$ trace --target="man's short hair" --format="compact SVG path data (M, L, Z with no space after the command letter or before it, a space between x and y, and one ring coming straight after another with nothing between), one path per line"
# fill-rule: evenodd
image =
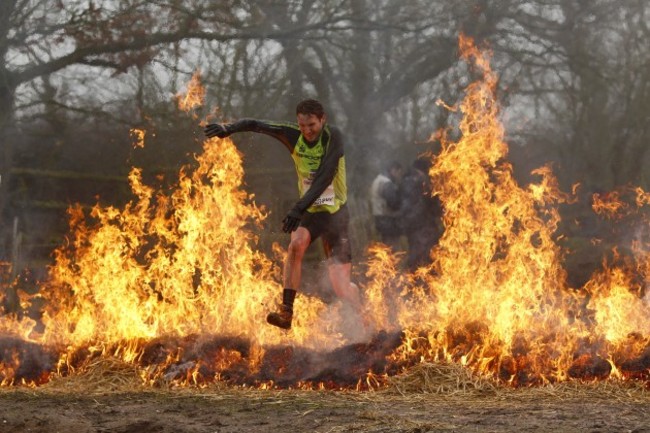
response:
M296 110L296 114L315 115L318 119L322 118L325 113L323 106L320 102L314 99L307 99L298 103Z

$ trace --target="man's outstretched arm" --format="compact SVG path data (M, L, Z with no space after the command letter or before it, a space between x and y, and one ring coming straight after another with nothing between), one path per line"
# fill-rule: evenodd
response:
M268 135L282 142L291 153L300 134L298 127L288 123L277 123L245 118L236 121L232 123L226 123L222 124L218 123L208 124L204 129L205 135L210 138L214 137L225 138L234 133L241 132L253 132Z

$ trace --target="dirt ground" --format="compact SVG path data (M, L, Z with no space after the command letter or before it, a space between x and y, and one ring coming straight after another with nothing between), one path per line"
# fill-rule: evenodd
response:
M0 432L87 433L96 432L143 433L328 432L385 432L398 433L457 432L650 432L650 393L620 389L592 388L552 389L461 392L401 394L397 392L268 391L235 389L145 391L137 392L85 393L44 390L4 389L0 392Z

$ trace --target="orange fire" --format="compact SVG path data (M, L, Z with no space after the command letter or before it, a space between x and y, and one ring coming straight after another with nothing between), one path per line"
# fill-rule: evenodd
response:
M195 108L202 106L205 98L205 88L202 86L201 81L200 72L196 70L187 86L187 89L184 95L182 94L177 95L178 106L181 111L188 112Z
M115 357L138 366L143 383L189 385L217 381L262 387L363 388L380 386L384 378L420 362L452 361L499 381L514 385L541 384L579 378L634 377L647 379L650 326L645 319L650 311L645 289L650 279L648 243L640 236L632 259L605 265L583 288L569 288L562 264L563 252L554 238L560 219L557 204L570 202L572 195L561 192L549 166L534 171L540 181L522 188L514 179L495 96L497 77L490 68L488 51L478 49L469 38L460 38L462 54L484 77L469 85L459 110L463 113L460 140L451 142L444 131L437 134L443 146L429 173L445 209L443 237L431 253L431 263L412 274L402 272L399 256L380 244L368 249L364 318L354 316L342 305L302 295L297 298L295 327L288 333L266 325L264 318L281 291L278 261L259 253L254 228L263 226L266 213L243 188L242 157L230 139L206 139L195 169L181 169L177 189L168 196L144 184L139 169L132 169L129 179L135 199L121 209L96 205L87 216L79 206L70 209L71 236L55 253L55 262L40 292L48 305L42 316L43 330L37 332L31 319L5 316L0 318L0 331L12 337L0 359L0 379L4 384L43 383L53 376L81 372L88 361L100 357ZM20 340L46 360L43 370L33 374L19 373L22 354ZM196 73L180 101L202 100L204 93ZM637 206L648 205L648 194L636 189Z
M135 128L131 128L129 132L132 139L134 140L133 145L134 148L143 148L145 139L146 131L142 129Z
M542 182L523 188L515 182L510 164L505 161L507 151L494 94L497 78L489 66L489 52L477 50L470 40L460 39L463 57L471 60L483 74L483 80L470 84L462 105L461 140L451 143L442 133L442 150L430 172L433 184L444 205L446 229L440 243L432 252L432 264L420 272L420 280L404 287L396 305L396 328L405 330L406 341L393 355L396 361L408 364L422 360L443 360L461 363L477 371L512 384L546 383L566 380L571 377L606 377L629 361L641 358L649 345L650 327L647 322L650 306L641 296L648 281L648 254L637 254L637 266L607 267L581 289L567 287L565 270L560 266L562 254L553 237L560 219L555 205L569 200L570 196L561 193L549 168L537 170ZM387 282L394 278L393 272L382 274L394 264L379 251L374 254L379 266L371 268L371 275ZM633 268L641 273L642 283L629 271Z
M611 219L620 218L622 215L629 207L627 203L621 199L619 191L612 191L612 192L600 194L598 193L593 194L592 199L592 207L597 214L603 215Z

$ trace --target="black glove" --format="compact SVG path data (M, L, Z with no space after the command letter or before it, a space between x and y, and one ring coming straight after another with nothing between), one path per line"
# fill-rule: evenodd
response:
M282 229L284 233L290 233L296 230L299 226L301 219L302 213L295 209L292 209L282 221L283 224Z
M215 123L213 124L209 124L204 128L204 132L206 136L210 138L214 137L225 138L231 135L232 132L229 129L227 124L219 124Z

